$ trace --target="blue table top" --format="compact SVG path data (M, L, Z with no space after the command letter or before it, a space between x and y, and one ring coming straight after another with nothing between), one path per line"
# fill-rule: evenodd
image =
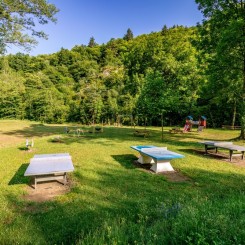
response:
M131 148L136 149L134 150L140 151L145 148L153 148L157 146L149 145L143 145L141 146L131 146Z
M170 160L176 158L183 158L184 156L180 154L176 153L160 147L153 146L149 145L151 146L131 146L131 148L140 152L154 159L159 160ZM144 149L147 149L147 151L144 151Z

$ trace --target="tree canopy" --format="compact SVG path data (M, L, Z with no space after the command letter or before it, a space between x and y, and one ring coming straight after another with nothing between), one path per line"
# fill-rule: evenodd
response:
M206 73L208 77L209 84L208 86L210 90L215 91L216 94L213 99L213 104L220 104L226 102L233 108L233 119L238 107L238 112L240 120L242 126L241 137L245 138L244 130L245 124L245 2L241 0L228 1L224 0L217 1L213 0L195 0L199 4L199 8L203 13L205 18L201 26L199 24L199 29L200 39L197 45L201 51L202 59L207 65Z
M15 45L23 48L27 50L36 45L37 43L36 37L41 38L47 38L47 36L42 30L37 30L36 26L37 24L42 25L46 24L51 21L51 22L55 22L56 20L54 16L58 12L57 8L46 0L27 0L23 1L15 0L1 0L0 5L0 53L3 53L5 47L11 45Z
M224 124L244 124L244 49L244 1L197 1L204 14L204 21L196 27L173 26L168 28L165 24L160 31L134 37L132 36L114 39L102 45L96 44L94 38L90 39L89 45L78 45L69 50L62 48L59 52L49 55L41 55L34 57L19 53L15 55L8 55L0 58L0 81L1 85L0 102L1 106L0 118L10 117L27 119L48 122L68 122L95 123L101 122L114 123L120 116L124 123L130 124L131 116L139 118L147 118L147 124L161 125L161 114L164 119L164 125L183 125L186 115L193 115L195 119L204 114L208 119L208 126L218 127Z

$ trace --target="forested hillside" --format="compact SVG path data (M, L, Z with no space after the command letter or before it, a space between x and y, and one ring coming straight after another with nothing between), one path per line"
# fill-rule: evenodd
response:
M63 49L56 53L49 55L42 55L34 57L19 53L15 55L1 56L0 69L0 118L10 118L34 120L49 123L76 122L87 124L92 123L112 123L119 119L125 124L130 124L131 115L141 123L146 119L148 125L160 125L162 113L165 125L181 125L187 115L192 115L196 121L199 115L205 115L208 119L208 126L215 127L225 124L240 123L233 120L237 117L235 89L230 89L228 94L219 92L228 87L227 84L215 86L215 81L209 78L204 72L208 55L204 56L197 49L198 36L196 27L189 28L181 26L174 26L168 29L165 25L161 31L135 37L128 31L123 38L111 39L107 44L97 45L93 37L87 46L75 46L71 50Z

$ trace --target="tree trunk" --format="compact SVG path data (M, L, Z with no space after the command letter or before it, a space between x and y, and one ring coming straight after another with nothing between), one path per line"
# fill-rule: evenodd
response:
M244 55L245 49L245 45L244 40L242 44L243 56L243 80L242 97L242 105L241 122L241 133L240 138L244 140L245 138L245 59ZM243 21L245 21L244 12L244 4L242 0L241 3L241 9L243 13ZM245 36L245 27L243 24L243 39Z
M231 127L232 125L234 127L235 126L236 114L236 108L237 110L236 104L236 100L234 101L233 114Z
M241 116L241 133L240 138L244 140L245 138L245 60L244 58L243 69L243 81L242 96L242 103L241 107L242 105Z

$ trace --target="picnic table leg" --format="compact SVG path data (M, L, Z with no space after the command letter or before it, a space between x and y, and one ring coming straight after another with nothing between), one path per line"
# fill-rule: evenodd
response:
M242 151L242 161L244 158L244 151Z
M233 150L229 150L230 155L229 153L230 157L230 161L232 161L232 158Z
M207 152L208 148L207 144L206 146L205 144L205 154L209 153Z
M215 151L217 154L218 150L218 147L215 147Z
M37 185L36 177L35 175L34 180L34 187L36 190L36 183Z

